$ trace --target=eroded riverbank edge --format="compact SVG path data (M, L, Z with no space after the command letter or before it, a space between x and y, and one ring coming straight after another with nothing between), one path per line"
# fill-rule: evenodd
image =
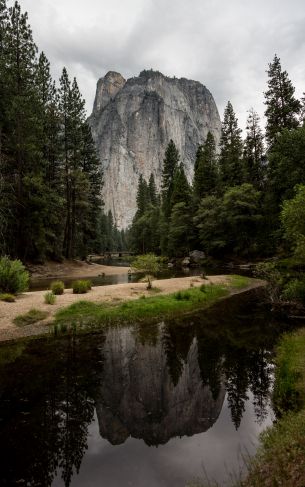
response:
M115 305L126 301L136 300L143 296L149 297L152 296L151 292L147 291L145 283L130 283L105 286L99 286L93 287L89 294L81 295L74 295L71 290L66 290L62 296L58 296L55 304L51 306L44 303L44 297L45 291L30 292L22 294L15 303L0 303L0 342L4 343L20 339L28 339L53 333L53 327L54 317L56 313L72 304L82 301L86 301L97 304L105 303ZM220 275L218 276L206 276L204 279L199 276L193 277L174 278L154 281L154 285L158 291L156 296L168 295L180 291L185 291L194 287L199 287L203 284L208 285L222 285L228 287L228 294L219 298L218 301L229 298L234 295L239 294L261 287L265 285L265 281L247 278L245 285L232 287L232 276L226 275ZM26 313L33 308L48 312L48 317L41 322L19 328L13 323L13 319L18 315ZM214 300L209 306L216 305ZM184 314L190 314L189 310Z

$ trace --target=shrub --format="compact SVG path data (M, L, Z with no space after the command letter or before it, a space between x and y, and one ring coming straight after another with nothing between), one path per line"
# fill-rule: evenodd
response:
M305 304L305 281L303 280L293 279L295 280L292 280L286 285L282 294L282 298L285 300L290 301L300 301Z
M90 281L82 280L77 280L79 281L74 281L72 284L73 293L76 294L84 294L88 292L91 288L88 283L91 285Z
M48 315L48 313L44 311L38 310L34 308L28 312L22 315L18 315L13 321L18 326L26 326L44 320Z
M5 293L9 293L14 294L22 292L27 290L29 281L29 274L20 260L10 260L7 256L0 258L0 292Z
M191 297L189 293L185 291L179 291L174 294L174 299L179 300L177 301L182 301L182 300L186 301L190 300L190 296Z
M2 301L10 303L15 302L15 296L13 294L7 293L3 293L5 294L0 294L0 301Z
M146 289L151 289L152 285L153 276L162 270L162 266L161 259L152 253L148 253L150 254L141 255L136 258L132 263L132 267L137 270L146 274L145 280L148 284Z
M53 294L56 295L62 295L64 292L64 282L60 281L54 281L53 283L52 281L50 288Z
M87 284L87 289L90 290L92 289L92 282L89 280L84 280L83 282Z
M199 289L200 289L200 291L205 293L207 290L207 285L206 284L202 284Z
M50 292L47 292L44 296L44 301L46 304L50 304L51 305L55 304L56 299L56 295L52 292L48 291Z

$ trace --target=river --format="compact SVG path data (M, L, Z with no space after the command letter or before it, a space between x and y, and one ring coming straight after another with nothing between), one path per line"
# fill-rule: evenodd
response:
M273 316L261 301L260 291L254 291L222 301L208 310L186 317L155 324L114 327L94 335L41 339L0 346L0 486L61 487L185 487L186 483L196 477L218 481L222 485L226 485L231 473L237 474L244 465L244 457L255 452L259 433L274 420L270 399L273 377L272 359L274 347L281 333L289 329L292 325Z

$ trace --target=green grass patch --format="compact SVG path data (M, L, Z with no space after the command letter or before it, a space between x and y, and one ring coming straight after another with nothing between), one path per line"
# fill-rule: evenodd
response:
M248 465L249 473L246 479L239 484L243 487L304 487L304 473L305 469L304 465L305 451L305 409L297 413L289 413L273 426L267 429L261 436L261 445L255 457Z
M276 360L275 386L274 388L273 399L275 407L279 412L289 409L297 410L305 406L305 329L301 329L294 333L283 336L277 349Z
M0 301L3 301L9 303L15 302L15 296L13 294L7 293L3 293L5 294L0 294Z
M50 292L45 293L44 298L44 302L47 304L51 305L55 304L56 300L56 296L53 292L49 291Z
M194 288L167 295L157 296L142 297L136 300L128 301L115 305L97 304L91 302L83 301L78 302L64 309L57 312L55 322L57 324L61 323L72 324L76 322L94 325L141 321L151 319L158 319L167 317L204 308L214 303L220 298L228 295L229 291L225 286L215 285L213 286L206 286L204 292L199 288Z
M43 320L48 316L48 313L45 311L38 310L34 308L28 312L22 315L19 315L13 320L16 325L20 327L30 325Z
M241 289L250 285L252 281L252 279L246 276L236 275L230 275L229 278L230 282L230 286L237 289Z

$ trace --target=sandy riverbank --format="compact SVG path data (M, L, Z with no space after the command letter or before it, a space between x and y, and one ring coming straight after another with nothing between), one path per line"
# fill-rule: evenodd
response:
M104 275L108 276L128 273L129 267L111 266L102 265L94 263L90 264L89 263L77 260L67 260L60 263L52 262L47 262L41 265L29 265L28 267L33 281L47 279L62 279L66 278L73 279L89 277L95 277Z
M44 297L45 291L28 292L18 296L15 303L10 303L0 302L0 342L36 335L44 334L49 332L50 325L56 312L60 309L68 306L78 301L83 300L99 303L103 302L112 303L136 299L144 295L151 296L152 292L146 291L146 283L128 283L105 286L99 286L93 287L89 293L82 295L77 295L73 294L71 289L67 289L63 295L57 296L55 305L48 305L44 303ZM230 284L230 276L222 275L217 276L210 276L205 279L198 277L181 277L155 281L154 284L158 289L158 295L169 294L180 290L184 290L204 284ZM26 313L33 308L48 312L48 317L39 323L23 327L16 326L13 321L16 316ZM232 290L231 295L262 285L262 281L254 280L247 288Z

